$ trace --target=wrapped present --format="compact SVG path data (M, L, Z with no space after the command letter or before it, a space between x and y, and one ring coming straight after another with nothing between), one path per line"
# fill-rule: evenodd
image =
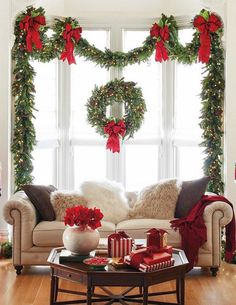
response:
M167 247L162 247L164 248L160 249L161 252L165 252L171 254L172 256L173 252L173 247L171 246L165 246Z
M142 262L135 266L133 266L131 258L130 255L126 256L125 255L124 261L126 264L136 268L137 269L143 272L149 272L165 268L173 266L175 261L173 260L175 259L171 258L165 261L157 263L150 265L148 265Z
M162 248L167 246L167 234L168 234L165 230L161 229L152 228L146 232L147 238L147 247L152 247L157 251L161 250Z
M123 231L119 231L119 232L111 234L112 235L108 236L108 256L111 257L123 257L129 254L132 250L133 243L133 239Z
M143 263L147 265L151 265L164 262L167 261L169 261L172 257L172 255L168 253L164 252L159 252L161 253L153 253L146 256L144 256L143 261Z

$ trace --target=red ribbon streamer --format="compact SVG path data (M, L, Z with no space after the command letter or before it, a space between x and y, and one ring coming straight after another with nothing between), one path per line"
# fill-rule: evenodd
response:
M197 28L200 33L200 45L198 53L199 61L203 63L207 63L208 62L210 57L211 43L211 38L210 33L214 33L215 32L220 28L222 27L222 23L220 19L215 15L212 13L207 21L203 16L200 15L195 18L193 23L195 28Z
M168 56L168 52L165 46L164 42L169 40L169 29L167 25L163 26L165 27L160 27L156 22L152 27L150 31L150 35L153 37L155 37L158 39L156 43L156 49L155 60L159 62L162 62L162 60L166 61L169 57Z
M65 27L65 29L63 33L63 37L66 42L64 51L62 53L60 59L62 59L64 62L66 58L69 64L76 63L74 55L74 44L73 39L77 42L80 40L82 31L82 28L80 27L73 29L72 28L71 24L67 23Z
M26 15L22 21L19 24L20 29L26 31L26 49L28 52L32 52L33 48L33 44L34 44L36 49L41 49L42 47L42 43L40 39L39 29L40 27L41 26L46 24L44 16L40 16L32 17L28 15Z
M124 136L126 132L126 126L124 121L122 120L121 120L117 123L116 124L114 120L109 121L104 128L104 132L109 135L109 137L107 141L106 148L107 149L111 150L113 153L118 152L119 154L120 150L120 145L119 136L125 137Z

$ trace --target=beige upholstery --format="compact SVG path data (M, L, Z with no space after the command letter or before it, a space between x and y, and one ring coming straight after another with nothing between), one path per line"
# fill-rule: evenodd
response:
M13 225L13 262L15 266L22 265L38 265L47 264L47 258L51 249L54 247L62 246L62 235L65 228L63 222L55 221L44 221L37 223L36 212L34 207L24 192L18 192L10 198L4 207L4 219L11 225ZM220 240L221 228L230 222L233 215L231 207L224 202L216 201L206 207L204 213L204 218L207 228L207 242L200 248L197 266L219 267L221 259L220 250ZM134 238L144 238L147 230L153 227L164 228L168 233L168 243L175 247L181 247L181 239L179 233L170 228L169 220L147 219L129 219L121 222L116 225L110 222L104 221L99 229L101 237L106 237L114 231L124 230Z

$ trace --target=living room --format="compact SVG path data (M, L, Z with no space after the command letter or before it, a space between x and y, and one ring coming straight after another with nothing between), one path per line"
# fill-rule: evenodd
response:
M236 144L234 133L236 127L234 93L236 60L233 53L236 43L233 24L236 11L236 2L232 0L126 1L63 0L51 1L10 0L2 2L0 35L4 42L1 46L0 136L0 242L11 241L13 248L13 258L0 260L2 304L49 304L51 279L47 260L52 248L62 246L62 237L65 227L62 221L40 222L34 212L37 206L30 206L21 191L25 185L53 185L57 189L51 189L51 202L57 217L65 218L65 210L56 210L55 204L80 199L82 190L86 201L96 201L91 192L105 187L110 200L103 199L103 205L95 204L103 213L102 227L98 228L101 239L116 231L124 231L135 239L144 238L144 232L154 227L168 231L167 244L179 249L181 240L176 237L183 223L175 222L177 231L170 229L170 220L185 216L176 214L176 208L184 191L188 187L187 197L192 194L201 196L193 203L204 200L212 201L202 214L206 227L206 244L199 246L198 257L193 259L195 267L185 275L185 304L231 304L234 297L236 253L229 259L235 264L225 262L224 244L225 240L223 228L232 225L233 209L236 204L236 170L235 166ZM173 199L169 207L167 198L154 207L146 205L150 198L146 191L151 185L158 185L154 192L163 188L163 180L166 187L172 187L165 196ZM151 286L149 292L154 293L175 288L174 278L170 281ZM59 288L87 291L81 284L62 280ZM159 303L176 302L175 296L163 295L158 299ZM161 204L166 206L157 222L150 214L161 209ZM37 18L37 26L28 31L28 17ZM115 295L121 295L122 287L111 287ZM71 300L71 296L59 294L59 301ZM130 299L116 297L113 301L130 302ZM202 34L202 21L207 24L207 30ZM177 294L177 303L184 304L184 300ZM54 295L51 299L51 304L58 304ZM200 180L202 195L197 193ZM191 261L190 251L186 250L187 258ZM102 289L96 287L95 291L98 295ZM144 302L144 286L143 297L136 302ZM207 197L202 197L206 191Z

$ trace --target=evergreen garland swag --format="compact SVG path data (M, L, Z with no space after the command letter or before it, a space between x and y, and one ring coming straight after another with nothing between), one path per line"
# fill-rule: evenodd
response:
M15 41L12 52L12 57L15 64L13 73L14 75L12 93L15 98L14 104L15 116L12 149L14 160L16 190L21 189L22 185L32 183L33 179L32 174L32 152L36 143L35 129L32 122L34 107L34 80L35 72L29 60L38 60L42 62L47 62L56 58L61 58L63 52L68 51L69 55L64 57L69 63L73 63L73 56L79 55L105 68L116 67L122 67L148 60L148 59L156 49L156 57L160 61L170 59L185 64L191 64L202 58L204 50L203 37L207 43L207 53L210 49L210 56L205 56L207 60L203 71L204 75L201 94L202 101L201 120L200 126L203 130L203 141L201 145L205 148L206 158L204 162L204 173L210 176L211 180L208 190L218 194L223 192L223 184L221 175L222 155L224 84L224 59L221 38L223 32L222 25L219 17L205 10L201 11L193 20L195 31L191 42L184 46L179 42L177 24L173 16L168 17L163 14L157 24L152 25L151 34L146 38L142 45L126 53L122 52L113 52L109 50L101 51L78 34L73 37L71 30L78 29L80 35L82 31L77 20L72 18L56 19L52 27L53 34L50 38L46 33L49 28L45 21L45 13L43 8L28 7L25 12L19 14L16 19L14 32L15 36ZM216 20L218 25L214 29L212 25ZM165 52L164 56L160 56L159 52ZM129 135L134 134L131 128ZM140 121L135 121L138 127ZM102 129L97 125L100 133ZM201 56L198 52L201 48Z

